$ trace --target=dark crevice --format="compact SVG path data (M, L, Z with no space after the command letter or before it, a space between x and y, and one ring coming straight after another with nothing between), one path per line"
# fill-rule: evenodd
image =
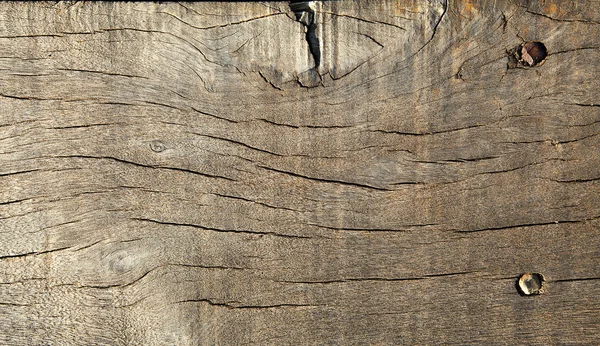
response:
M588 24L600 24L600 22L596 21L581 19L567 19L555 18L551 16L541 13L533 11L528 8L524 6L520 6L526 8L525 12L530 14L544 17L553 21L561 22L565 22L569 23L576 22Z
M381 191L393 191L389 189L359 183L330 179L313 177L292 172L273 168L262 165L257 166L261 168L270 171L274 172L288 175L294 177L301 178L313 181L325 183L330 183L343 185L348 186L374 190Z
M258 71L258 73L263 80L273 88L277 90L282 91L283 89L274 84L271 80L270 80L260 71Z
M227 233L251 234L254 235L270 235L276 237L288 238L299 239L309 239L313 237L297 235L284 234L272 232L265 232L249 230L227 229L212 228L190 223L181 223L177 222L161 221L152 219L144 218L130 218L135 221L148 222L162 225L190 227L209 231Z
M209 138L221 141L223 141L231 143L259 152L276 156L281 157L286 156L281 154L256 147L247 144L243 142L223 137L216 136L212 135L199 133L195 132L187 132L194 135L195 135Z
M95 245L100 243L104 240L99 240L90 244L84 245L76 249L74 249L74 253L75 252L83 250L90 248Z
M61 223L60 223L39 229L38 231L32 232L30 233L35 233L45 231L54 228L66 225L77 223L84 221L84 219L76 219L78 220L73 220Z
M468 233L490 231L508 230L512 229L528 227L537 227L554 225L565 224L574 224L588 221L596 219L598 217L587 218L589 219L579 220L569 220L546 222L535 223L523 224L511 225L509 226L493 227L477 229L467 230L458 230L454 232L458 233Z
M590 46L592 47L581 47L563 50L561 51L557 51L549 53L548 52L548 56L561 54L579 51L584 50L596 50L600 49L600 47L594 46Z
M155 267L147 271L143 274L129 283L121 284L116 284L94 285L77 285L78 288L86 288L101 289L120 288L125 288L133 285L139 282L148 275L156 269L159 267Z
M141 282L145 278L151 273L159 269L163 268L167 266L174 266L190 268L196 268L212 270L247 270L253 268L237 267L221 266L199 265L190 264L172 263L168 263L161 265L159 265L146 271L145 273L129 282L123 283L101 284L92 285L84 284L63 284L69 286L74 286L78 288L106 289L116 288L123 289L134 285ZM123 243L124 241L119 242Z
M322 13L328 14L333 16L349 18L357 21L372 24L389 26L406 31L406 29L405 28L398 25L386 22L369 19L362 18L346 14L342 14L338 13L330 12L323 11Z
M258 121L270 124L271 125L289 128L295 129L299 129L301 127L299 126L282 123L279 123L269 120L263 118L256 119L256 121Z
M229 123L237 124L239 122L225 117L220 116L210 113L203 111L193 107L190 107L191 109L200 114L215 118L216 119L225 121ZM181 125L184 126L186 125Z
M600 180L600 177L595 177L597 178L593 178L583 179L585 178L568 180L558 179L548 179L554 182L565 183L580 183L595 182Z
M205 265L189 264L173 263L169 263L165 265L174 266L175 266L191 268L210 269L223 270L250 270L254 268L244 267L229 266L215 265Z
M385 282L408 281L417 281L424 280L430 278L445 277L449 276L466 275L472 274L477 272L471 271L467 271L465 272L454 272L450 273L430 274L426 274L419 277L394 278L376 277L371 277L347 278L331 280L313 281L304 281L282 280L277 282L281 283L292 284L333 284L337 283L358 282L363 282L380 281Z
M476 271L467 271L463 272L455 272L449 273L431 274L427 274L423 275L423 277L428 278L443 277L450 276L463 275L467 275L477 273Z
M79 155L62 155L60 156L53 156L53 158L65 158L69 159L73 158L86 159L109 160L112 161L131 165L139 167L157 169L161 169L186 173L189 173L201 176L207 178L217 178L226 180L231 181L235 181L237 180L227 177L218 175L214 175L193 170L184 168L166 166L147 164L140 163L126 160L115 157L107 156L101 156Z
M421 277L395 278L372 277L366 277L362 278L348 278L332 280L314 281L286 281L288 280L276 281L280 283L291 284L333 284L337 283L358 282L382 281L384 282L407 281L413 281L422 280L425 278Z
M320 44L316 32L317 25L314 22L314 11L308 14L310 19L308 26L307 24L306 40L309 46L309 48L315 62L315 68L318 68L320 64Z
M174 15L170 13L161 11L156 13L164 14L170 16L174 18L178 21L192 28L202 30L206 30L222 28L227 27L248 23L253 21L260 20L266 18L286 14L282 12L271 13L238 21L215 25L202 27L193 25Z
M14 99L20 100L35 101L62 101L62 99L58 98L42 98L34 96L21 96L5 94L0 94L1 97L9 98Z
M357 35L359 35L363 36L367 38L371 41L377 45L381 48L383 49L385 46L379 42L372 36L367 34L356 32Z
M14 303L6 302L0 302L0 306L4 306L19 307L28 307L32 305L28 304Z
M105 75L110 76L116 76L132 78L136 78L149 79L148 77L141 76L129 74L125 74L112 72L103 71L91 70L83 69L61 68L57 68L57 70L61 71L70 72L74 72L89 73Z
M560 282L570 282L587 281L600 280L600 277L590 277L586 278L573 278L565 279L551 280L547 282L549 282L553 283Z
M51 38L58 37L63 37L63 35L55 34L27 34L25 35L18 35L0 36L0 38L5 39L24 38L36 38L47 37Z
M23 202L29 200L31 200L31 198L22 198L24 199L10 200L2 202L0 202L0 205L5 205L17 203Z
M411 57L416 55L422 51L434 38L437 32L439 26L447 12L449 4L448 5L448 0L446 0L443 4L443 10L439 18L433 26L432 30L432 34L428 41L426 41L424 45L415 53L411 56Z
M600 107L600 104L593 104L577 103L564 103L567 105L574 105L584 107Z
M54 249L42 251L37 251L19 254L9 255L0 256L0 260L12 258L23 258L31 256L34 256L56 252L68 249L71 247L63 247L61 248Z
M175 304L188 303L206 303L212 306L216 306L231 309L271 309L275 308L298 307L314 307L321 306L323 305L300 304L288 304L262 305L242 305L237 302L233 301L227 302L218 302L208 299L188 299L175 302Z
M105 123L89 124L73 125L63 126L49 127L45 129L54 130L69 129L88 128L102 126L120 126L129 125L128 123L120 122L117 122L113 123Z
M411 228L420 227L429 227L438 225L436 224L424 224L406 225L402 226L407 228L399 228L395 229L389 228L364 228L342 227L337 227L322 225L314 223L308 223L309 226L314 226L320 228L334 230L338 231L353 232L410 232Z
M428 136L440 134L444 134L454 132L473 129L490 125L496 123L496 120L495 122L480 124L476 124L464 127L444 130L431 131L423 132L409 132L389 130L377 129L371 129L365 131L367 132L371 132L389 134L393 134L405 136Z
M235 199L256 204L272 209L280 210L284 210L296 212L303 212L303 211L280 206L275 206L265 203L250 199L239 196L229 195L217 193L213 193L213 195L220 197L225 198Z
M315 64L314 69L316 70L320 65L321 56L320 49L320 43L316 33L317 26L315 22L315 14L314 9L310 7L309 1L290 1L290 9L295 12L296 20L304 25L306 29L306 41L309 47L309 50L314 60Z

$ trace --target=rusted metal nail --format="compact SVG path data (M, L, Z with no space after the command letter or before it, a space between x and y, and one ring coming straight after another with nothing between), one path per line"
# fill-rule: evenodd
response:
M531 67L536 66L540 66L544 63L546 59L548 54L547 49L544 44L540 42L531 41L521 44L519 49L516 52L516 57L521 64Z
M544 287L545 279L543 275L539 273L525 273L519 278L518 282L518 286L519 292L523 295L537 295L543 293Z

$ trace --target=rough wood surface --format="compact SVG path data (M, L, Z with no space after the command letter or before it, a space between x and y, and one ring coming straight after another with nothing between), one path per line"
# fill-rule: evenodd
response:
M317 69L304 24L296 19L287 2L152 3L70 2L0 3L0 345L256 345L533 344L596 343L600 336L600 5L597 0L495 1L415 0L353 1L317 2L314 17L319 56ZM543 41L550 53L544 65L530 69L516 63L509 53L525 41ZM520 273L541 272L548 280L545 293L534 297L519 296L514 285Z

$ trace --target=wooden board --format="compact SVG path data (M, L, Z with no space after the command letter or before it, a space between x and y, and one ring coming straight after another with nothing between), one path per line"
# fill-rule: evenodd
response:
M309 20L290 11L289 2L139 3L105 2L8 2L0 6L0 345L229 345L562 344L595 344L600 337L600 5L597 0L498 1L349 0L314 3L314 30L307 36ZM541 41L550 52L544 65L530 68L518 63L511 53L526 41ZM547 279L544 293L538 296L519 296L514 283L525 272L541 272Z

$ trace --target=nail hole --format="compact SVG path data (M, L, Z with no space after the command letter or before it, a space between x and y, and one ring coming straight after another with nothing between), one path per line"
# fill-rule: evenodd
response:
M531 41L521 44L519 48L516 52L516 56L519 62L524 65L531 67L536 66L540 66L544 63L546 59L548 54L546 46L540 42Z
M537 295L543 293L544 287L545 279L543 275L539 273L524 273L519 279L517 283L518 290L521 295Z

